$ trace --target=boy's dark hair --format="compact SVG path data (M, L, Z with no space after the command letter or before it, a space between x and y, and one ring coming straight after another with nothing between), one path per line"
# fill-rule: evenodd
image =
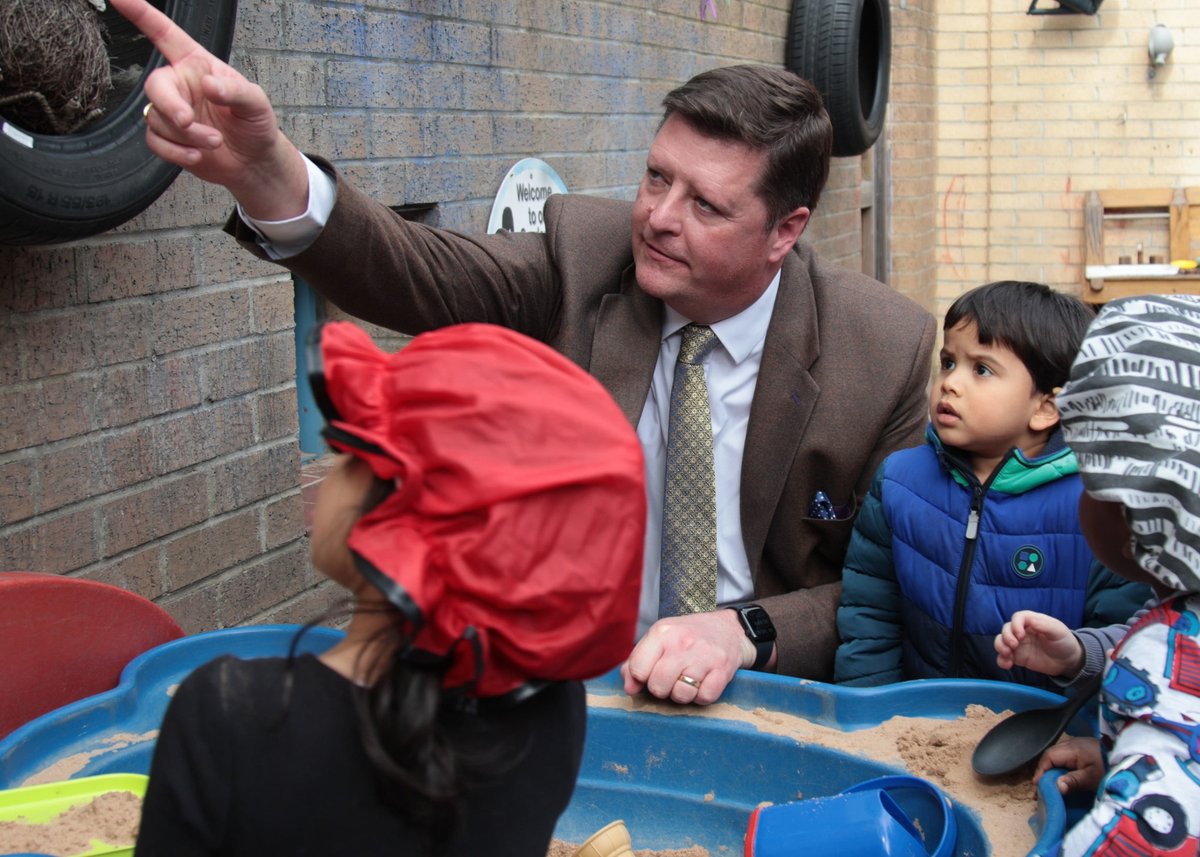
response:
M1050 393L1067 382L1072 365L1088 327L1095 317L1093 309L1075 297L1058 292L1043 284L1010 280L990 283L973 289L960 296L947 311L943 325L943 330L949 330L964 322L974 322L979 342L985 345L998 344L1012 350L1027 368L1039 393Z
M756 65L738 65L714 69L697 75L665 96L663 122L676 113L701 133L715 138L743 143L766 154L766 162L755 192L768 208L768 229L778 224L785 216L798 207L815 208L829 173L833 136L832 123L815 86L798 75L785 69Z

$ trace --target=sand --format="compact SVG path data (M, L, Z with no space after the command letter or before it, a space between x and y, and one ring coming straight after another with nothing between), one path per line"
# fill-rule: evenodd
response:
M111 791L98 794L90 801L78 804L45 823L29 823L22 821L0 821L0 853L34 852L68 855L85 853L100 845L128 848L135 842L140 818L141 798L132 792L122 791Z
M636 849L632 852L635 857L710 857L710 851L699 846L694 846L684 849L651 850ZM553 840L546 857L572 857L580 845L573 843L567 843L560 840Z
M815 744L897 766L939 785L953 801L966 805L975 812L990 844L992 857L1025 857L1037 841L1028 820L1037 810L1036 788L1026 773L985 781L975 774L969 762L976 743L989 729L1011 711L994 712L979 705L968 706L963 716L953 720L896 716L873 728L848 732L819 725L794 715L763 709L748 711L723 702L702 708L681 706L640 697L591 694L588 698L589 706L653 712L669 715L714 717L745 722L766 733L790 737L803 744ZM637 844L638 830L630 829L631 840ZM648 855L686 852L636 852ZM808 795L796 794L794 799L803 799Z
M157 728L140 734L130 733L117 733L102 739L96 749L69 755L57 760L23 780L20 785L25 787L68 780L88 766L94 758L139 743L156 740L158 733Z

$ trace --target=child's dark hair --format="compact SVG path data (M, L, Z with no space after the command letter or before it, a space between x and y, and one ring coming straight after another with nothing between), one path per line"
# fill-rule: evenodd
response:
M459 818L458 799L464 791L502 773L518 761L525 748L483 726L462 693L442 687L446 664L431 658L428 662L400 656L410 651L414 627L399 610L389 606L367 607L349 600L326 611L303 628L301 634L322 621L331 620L357 609L386 611L393 619L369 641L359 657L363 674L374 677L369 686L355 688L353 699L363 748L377 776L377 786L384 801L409 820L431 854L443 853L449 844ZM355 516L365 515L385 500L394 490L394 484L375 478ZM290 704L290 675L279 717L286 718ZM288 658L295 659L298 634Z
M471 701L457 691L442 687L447 661L408 657L415 629L399 610L386 608L395 618L361 653L365 674L375 678L369 687L355 689L355 705L364 749L377 774L380 791L387 802L407 817L416 829L424 831L429 850L438 854L448 846L458 820L458 799L465 790L499 774L518 760L525 747L515 747L498 735L482 731ZM365 514L386 499L395 486L375 478L360 511Z
M484 732L469 700L460 693L442 688L444 664L422 664L396 656L409 645L398 610L396 623L377 641L375 663L382 671L372 686L359 689L355 696L360 732L367 756L375 770L380 793L388 803L407 817L416 829L424 832L428 848L434 853L443 852L453 835L459 818L459 800L464 791L488 781L516 763L525 749L495 732Z
M1066 383L1074 359L1089 325L1095 317L1093 309L1075 297L1058 292L1043 284L1009 280L995 282L977 287L960 296L946 312L943 329L949 330L965 322L975 323L978 341L984 345L999 344L1014 352L1029 372L1039 393L1049 393Z

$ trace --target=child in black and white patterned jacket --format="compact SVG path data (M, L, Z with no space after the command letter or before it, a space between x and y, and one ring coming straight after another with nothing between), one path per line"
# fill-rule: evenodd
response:
M1101 695L1100 738L1073 738L1049 748L1040 760L1034 779L1053 768L1067 768L1058 783L1061 792L1096 789L1095 805L1064 837L1062 857L1118 855L1197 855L1200 838L1200 296L1142 296L1108 303L1090 328L1058 402L1066 439L1077 455L1085 489L1080 501L1081 527L1097 557L1119 576L1151 583L1158 597L1136 616L1107 657ZM1086 662L1083 639L1030 613L1010 623L996 640L999 656L1055 675ZM1011 627L1019 619L1020 634Z

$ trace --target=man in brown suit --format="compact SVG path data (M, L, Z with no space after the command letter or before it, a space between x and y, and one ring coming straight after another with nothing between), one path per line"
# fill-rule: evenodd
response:
M280 133L264 92L206 53L142 0L113 0L113 5L141 28L172 63L148 79L147 143L157 154L231 190L240 207L229 228L254 253L279 260L352 315L409 333L469 320L505 325L551 344L602 380L638 430L646 456L650 508L642 612L646 629L623 669L626 690L703 704L716 700L739 667L821 679L831 676L842 563L857 505L879 463L890 451L919 443L926 419L925 393L935 332L932 316L873 279L827 264L799 239L827 176L833 131L813 86L787 71L742 65L701 74L670 94L634 204L568 195L547 200L545 234L470 236L409 224L356 190L328 163L307 159ZM689 323L710 326L721 344L706 361L716 460L717 609L656 619L666 413L680 330ZM727 608L754 602L753 613Z

